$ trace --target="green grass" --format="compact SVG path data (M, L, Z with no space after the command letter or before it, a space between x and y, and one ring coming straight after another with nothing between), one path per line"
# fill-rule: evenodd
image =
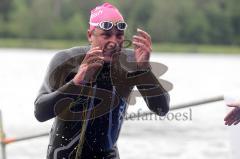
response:
M88 43L83 41L71 40L57 40L39 39L0 39L0 47L3 48L30 48L47 49L63 49L70 48L76 46L83 45L87 45Z
M161 44L153 44L153 49L154 51L167 52L184 53L215 53L232 54L240 54L240 46L232 45L212 45L194 44L178 44L165 43Z
M222 45L210 45L190 44L182 44L162 43L154 43L153 46L153 51L156 52L164 52L185 53L214 53L233 54L240 54L240 46ZM52 40L40 39L42 40L36 39L0 39L0 47L5 48L28 48L49 49L63 49L70 48L75 46L88 45L88 41L68 40Z

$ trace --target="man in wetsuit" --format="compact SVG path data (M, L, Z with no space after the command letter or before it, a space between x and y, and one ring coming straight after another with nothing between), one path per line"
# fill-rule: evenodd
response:
M116 7L108 3L104 3L91 11L91 15L89 23L88 38L91 45L86 47L77 47L62 51L56 54L53 58L49 66L45 79L35 102L35 115L38 120L42 122L53 118L55 119L50 134L50 142L48 148L47 159L79 158L84 159L119 159L118 149L116 144L124 118L127 107L129 96L134 86L136 85L150 110L161 116L165 115L169 110L169 97L167 92L159 82L152 72L149 61L151 50L151 37L145 32L138 28L138 35L133 36L133 50L123 48L124 38L124 33L127 26L121 14Z

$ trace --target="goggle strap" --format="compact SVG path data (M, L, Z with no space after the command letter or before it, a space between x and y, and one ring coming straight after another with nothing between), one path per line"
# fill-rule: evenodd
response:
M100 24L98 23L89 22L90 25L94 26L98 26Z

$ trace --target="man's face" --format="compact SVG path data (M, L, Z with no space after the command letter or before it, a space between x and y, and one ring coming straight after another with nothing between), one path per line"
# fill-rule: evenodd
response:
M99 47L103 50L104 61L111 61L112 54L116 52L116 46L123 47L121 46L124 39L124 31L121 31L119 30L115 27L114 27L110 30L106 31L99 28L95 28L93 31L89 32L88 33L88 38L93 48L94 47Z

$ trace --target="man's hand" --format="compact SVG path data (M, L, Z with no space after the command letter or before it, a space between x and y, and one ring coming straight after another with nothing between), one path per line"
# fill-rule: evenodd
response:
M237 125L240 121L240 102L233 102L235 103L227 104L227 106L232 107L234 107L234 109L229 113L227 115L224 119L225 123L225 125L231 126L232 124Z
M134 35L133 37L133 41L135 56L137 64L140 68L148 68L149 66L149 62L150 56L152 49L152 43L150 35L144 31L139 29L137 29L138 35Z
M85 82L91 82L95 81L98 71L101 69L104 63L103 59L104 59L103 55L102 54L102 50L98 47L93 47L95 48L91 48L87 53L80 66L78 70L78 72L73 79L74 84L78 85Z

